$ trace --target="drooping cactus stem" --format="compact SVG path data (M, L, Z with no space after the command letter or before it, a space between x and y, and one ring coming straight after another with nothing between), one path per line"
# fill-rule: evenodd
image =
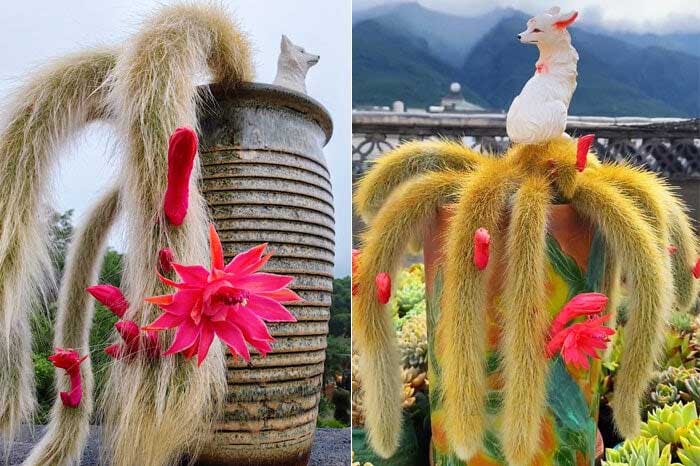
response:
M198 147L198 140L195 131L186 127L182 127L175 130L169 139L168 156L168 163L167 188L164 199L164 212L171 225L178 226L182 224L187 213L188 205L190 177Z

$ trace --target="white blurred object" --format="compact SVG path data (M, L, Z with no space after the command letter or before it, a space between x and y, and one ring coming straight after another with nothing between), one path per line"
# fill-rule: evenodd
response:
M303 47L298 46L292 43L286 35L283 35L281 41L281 51L278 60L278 65L277 74L273 82L273 84L285 87L298 92L306 93L305 79L309 68L318 63L320 57L306 52Z
M576 85L578 54L571 44L571 38L566 28L573 23L579 14L575 11L561 14L559 7L554 7L549 10L528 20L526 30L516 36L523 43L536 45L541 53L535 65L535 73L527 82L520 93L513 101L509 109L506 120L506 132L513 143L539 143L563 135L566 125L568 108Z

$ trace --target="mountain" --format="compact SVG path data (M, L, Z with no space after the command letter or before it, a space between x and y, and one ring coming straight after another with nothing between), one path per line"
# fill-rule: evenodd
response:
M698 79L700 59L678 52L674 52L653 47L640 48L606 36L592 33L573 27L571 33L580 58L578 66L578 85L570 107L570 114L611 116L616 115L640 116L649 115L678 116L700 115ZM466 60L461 74L463 82L493 107L506 109L525 83L533 75L533 66L538 56L537 47L522 44L514 38L521 30L528 17L521 12L501 21L475 45Z
M655 46L670 50L683 52L687 54L700 57L700 33L673 33L662 35L647 33L642 34L626 32L622 33L617 33L598 30L600 31L592 31L606 34L632 45L643 47Z
M506 110L513 98L532 75L538 53L536 47L521 44L514 38L523 28L529 16L514 11L499 20L473 43L468 42L475 37L468 34L465 59L457 65L435 50L439 34L451 35L453 43L465 36L465 30L454 30L447 26L453 19L457 25L459 17L431 11L416 4L399 4L375 13L373 18L355 22L353 29L353 103L358 104L389 104L394 100L402 100L411 106L425 106L438 103L452 81L461 82L466 99L486 107ZM638 44L601 32L573 27L571 33L580 56L578 85L569 112L576 115L637 116L700 116L700 57L656 45L649 39ZM430 28L441 32L428 34ZM476 18L460 18L469 22ZM417 22L424 25L424 30L418 27Z
M509 9L495 9L485 14L475 17L466 17L454 15L425 8L416 2L383 5L353 14L353 25L368 20L372 20L384 27L393 31L398 34L416 37L424 40L428 49L436 58L454 67L461 67L472 46L487 32L503 18L512 15L515 10Z
M353 105L388 105L398 99L416 106L424 107L438 102L446 94L451 82L458 81L460 71L437 58L432 54L426 40L387 28L375 20L366 20L355 24L353 28ZM483 100L464 86L462 90L466 98L478 104Z

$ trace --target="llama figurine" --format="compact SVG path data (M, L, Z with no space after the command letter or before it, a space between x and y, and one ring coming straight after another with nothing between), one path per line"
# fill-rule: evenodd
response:
M578 15L577 11L561 14L559 7L553 7L547 11L528 20L526 30L516 36L524 44L536 44L541 55L535 65L535 73L527 82L519 95L513 101L507 114L506 127L507 133L512 143L524 143L531 144L540 143L562 135L565 131L569 104L576 86L578 54L571 44L571 37L566 28L576 20Z

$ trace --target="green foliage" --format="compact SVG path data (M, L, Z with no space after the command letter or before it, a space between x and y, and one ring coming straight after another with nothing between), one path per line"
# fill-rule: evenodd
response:
M648 439L638 438L633 440L625 442L621 448L616 450L610 449L606 449L606 461L601 462L603 466L675 466L675 463L671 464L671 452L669 444L662 449L657 438Z
M351 337L351 316L350 312L351 306L351 281L350 276L333 280L333 291L331 309L331 317L329 323L329 334L333 336L342 337Z

